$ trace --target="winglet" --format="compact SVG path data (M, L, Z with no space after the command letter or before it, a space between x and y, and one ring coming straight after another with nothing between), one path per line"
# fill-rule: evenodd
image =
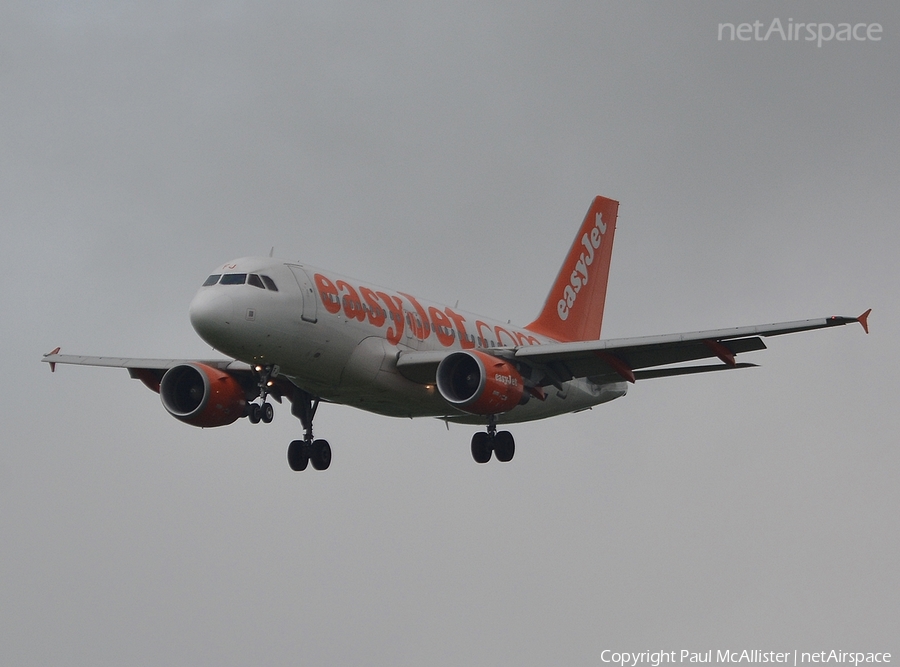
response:
M57 347L52 351L43 356L45 356L45 357L54 355L58 354L61 348ZM50 362L49 361L50 365L51 372L55 372L56 363L54 362Z
M857 320L862 326L865 331L868 335L869 331L867 320L870 313L872 309L870 308L858 317Z

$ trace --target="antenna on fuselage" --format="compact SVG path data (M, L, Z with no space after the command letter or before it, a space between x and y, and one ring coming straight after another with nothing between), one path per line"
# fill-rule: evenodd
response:
M274 246L272 246L272 247L269 254L269 258L272 258L274 254Z

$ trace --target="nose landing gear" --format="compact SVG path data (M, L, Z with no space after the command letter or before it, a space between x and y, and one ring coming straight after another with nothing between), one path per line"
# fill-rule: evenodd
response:
M277 376L278 372L278 367L273 365L261 366L257 365L253 370L258 379L257 382L259 390L259 395L260 403L250 403L248 407L247 416L251 423L256 424L261 421L264 423L271 423L274 417L274 410L272 405L267 400L269 389L273 384L273 378Z
M251 423L255 424L261 421L264 423L271 423L274 417L274 411L273 407L270 403L266 402L262 404L252 403L248 406L248 412L247 416Z

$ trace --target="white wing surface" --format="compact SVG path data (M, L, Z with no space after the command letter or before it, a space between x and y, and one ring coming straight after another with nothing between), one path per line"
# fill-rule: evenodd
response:
M767 348L762 338L860 322L868 333L867 319L870 310L858 317L834 317L789 322L645 337L557 343L487 350L483 351L523 363L542 372L541 386L554 385L576 378L588 378L596 382L615 382L623 379L633 382L637 380L730 369L751 367L755 365L735 361L738 354ZM437 366L449 352L408 352L400 355L397 363L399 371L408 378L423 383L434 382ZM707 365L676 365L716 357L722 363Z

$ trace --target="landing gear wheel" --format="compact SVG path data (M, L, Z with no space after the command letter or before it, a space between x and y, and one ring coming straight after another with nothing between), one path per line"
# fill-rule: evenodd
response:
M267 424L272 422L274 417L274 411L273 407L270 403L266 402L261 407L259 410L259 416L263 422Z
M476 432L473 436L471 442L471 450L473 458L477 463L486 463L490 460L492 453L492 448L489 434L485 432Z
M256 424L260 422L261 416L260 406L255 403L250 403L248 411L248 419L252 424Z
M295 440L290 443L287 452L287 457L289 465L293 471L302 471L306 469L310 459L308 450L305 442L301 440Z
M299 419L304 428L304 435L303 440L296 440L291 443L288 449L288 461L292 469L296 471L304 470L311 461L315 470L325 470L330 466L332 458L331 447L327 441L313 438L313 419L319 404L318 398L299 388L295 387L291 400L292 404L291 413ZM265 420L265 406L262 413Z
M505 462L509 462L513 458L515 451L515 444L514 439L511 433L507 431L501 431L496 433L494 440L494 452L498 461Z
M310 460L313 466L317 470L326 470L330 465L332 457L332 453L329 443L325 440L314 440L311 446L310 453Z

